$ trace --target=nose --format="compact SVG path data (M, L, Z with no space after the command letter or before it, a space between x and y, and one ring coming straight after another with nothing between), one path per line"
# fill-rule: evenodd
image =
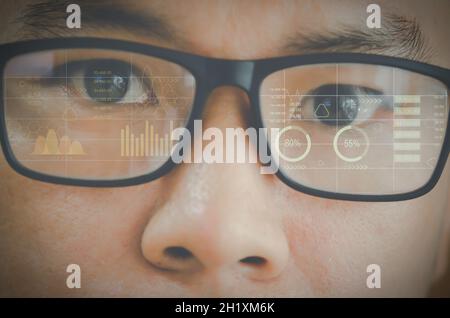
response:
M231 212L232 207L214 207L210 204L201 215L192 215L188 217L186 212L164 209L150 221L144 233L142 241L142 250L145 257L151 264L160 269L183 274L220 271L231 274L238 275L257 280L263 280L276 277L281 273L287 261L288 250L283 233L272 223L254 219L259 213L246 213L242 211ZM241 209L250 208L249 206L241 205Z
M259 167L255 164L201 164L180 165L170 175L163 179L165 190L160 205L149 220L143 233L141 243L142 253L149 263L160 269L180 274L220 271L257 280L265 280L273 278L281 274L289 258L288 244L282 225L281 213L270 199L271 187L274 181L270 176L259 174ZM219 129L237 127L243 127L248 109L246 95L236 88L221 87L214 91L207 103L203 120L203 129L213 126Z

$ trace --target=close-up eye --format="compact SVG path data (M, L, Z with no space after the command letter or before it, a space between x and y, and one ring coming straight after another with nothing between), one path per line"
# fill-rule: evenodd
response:
M157 98L149 80L139 73L131 64L116 60L107 59L103 60L102 59L69 63L67 67L67 72L70 80L69 85L71 89L81 96L99 103L119 104L138 103L149 102L154 105L157 101Z
M343 126L348 125L355 121L363 121L370 119L379 106L384 105L384 98L382 92L365 87L345 84L325 84L311 91L301 100L300 105L302 114L302 118L319 120L323 124L331 126Z

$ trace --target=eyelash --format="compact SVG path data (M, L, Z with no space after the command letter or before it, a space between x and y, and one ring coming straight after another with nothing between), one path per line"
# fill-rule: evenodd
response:
M132 79L139 79L142 85L145 85L145 91L148 91L146 99L139 103L147 102L152 105L158 105L159 102L151 84L145 76L136 75L136 73L143 74L143 72L137 67L127 62L124 62L120 60L108 59L90 59L88 60L81 60L73 61L58 65L53 68L51 75L47 78L44 77L38 80L40 84L48 86L60 86L65 90L76 90L67 83L61 84L61 79L65 81L70 78L73 83L73 78L84 80L87 77L83 76L74 77L73 75L79 72L86 72L91 65L95 65L97 63L104 63L109 62L127 65L132 69L128 77L130 80L130 84ZM82 91L83 94L87 94L87 88L83 86ZM78 94L81 88L76 89ZM95 100L91 98L93 100L97 103L102 103ZM113 103L116 104L127 104L125 103ZM127 88L128 91L131 88Z
M53 68L51 78L44 78L44 84L51 85L56 85L56 81L61 85L60 80L63 78L70 78L78 72L87 72L87 71L91 65L106 63L115 63L118 65L122 64L128 67L129 65L131 71L128 77L131 85L131 79L140 78L144 79L141 83L145 85L146 99L144 102L148 102L153 105L159 104L157 97L154 93L152 85L145 81L145 77L134 76L136 69L140 75L142 73L139 68L126 62L112 59L92 59L88 60L79 60L61 64ZM340 87L344 89L340 91L350 90L351 94L342 94L345 95L358 95L357 99L360 99L359 95L383 97L383 92L378 90L362 86L344 84L328 83L320 86L309 91L306 96L299 101L298 108L302 109L306 103L317 98L318 97L313 95L323 95L320 90L324 90L327 87L331 87L334 91ZM391 109L393 105L387 105L383 102L379 107L381 106L386 108ZM64 90L71 89L69 85L62 85ZM83 85L83 93L89 95L84 84ZM327 125L327 121L323 121L319 118L313 118ZM97 103L103 102L90 97L89 98ZM113 104L128 104L118 101ZM85 79L84 75L79 77ZM358 105L357 114L360 109ZM351 123L356 117L350 120ZM127 92L131 88L127 87ZM332 121L328 123L334 125ZM336 122L340 122L337 118ZM314 113L317 112L315 108Z
M357 109L355 118L351 118L343 119L338 116L343 115L339 112L343 111L339 104L334 112L338 111L336 119L328 120L330 119L323 120L316 115L319 106L314 106L314 120L318 121L325 125L334 126L338 123L338 125L343 125L351 123L358 118L357 116L361 110L360 101L362 96L381 98L382 102L376 105L369 117L370 117L381 107L392 109L392 105L385 99L382 91L361 86L345 84L339 84L331 83L322 85L308 92L307 95L300 100L298 108L301 110L309 102L315 100L322 95L327 96L328 95L337 97L331 99L334 104L337 98L339 102L341 102L341 98L347 96L351 97L354 96L357 100ZM322 94L322 91L326 91L329 87L333 93L334 93L341 88L340 91L346 92L347 94ZM293 112L296 113L297 109ZM321 106L321 103L317 104Z

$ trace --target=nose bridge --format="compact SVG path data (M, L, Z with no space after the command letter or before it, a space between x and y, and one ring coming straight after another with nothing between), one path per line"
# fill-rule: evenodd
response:
M172 189L172 193L149 220L141 239L141 247L143 255L150 264L177 274L179 278L194 272L205 275L220 272L219 284L225 284L229 274L260 280L270 279L279 275L284 269L289 257L289 245L279 216L263 209L268 207L257 201L259 190L255 190L255 173L249 169L240 169L235 166L223 166L225 171L212 166L201 165L193 168L181 167L182 170L175 171L184 179L173 180L177 185ZM192 184L192 179L197 180Z
M214 59L210 59L207 64L207 74L209 89L212 90L219 86L235 86L240 88L244 90L248 93L250 89L253 77L254 62L248 61L222 60Z

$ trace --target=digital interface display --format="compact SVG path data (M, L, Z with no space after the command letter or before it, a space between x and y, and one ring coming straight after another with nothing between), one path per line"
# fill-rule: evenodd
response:
M450 106L448 95L450 84L450 1L446 0L319 0L207 0L75 0L0 0L0 259L0 298L49 298L52 307L59 298L121 298L156 298L134 303L148 312L211 314L265 312L287 317L305 310L299 298L354 298L450 297ZM38 309L40 302L12 300L14 314L23 308ZM58 315L73 314L77 306L65 301ZM313 312L334 307L311 302ZM379 305L370 304L371 314ZM108 306L117 314L118 306Z
M261 103L264 121L268 126L281 128L278 141L274 146L280 153L280 167L294 179L307 186L335 192L368 194L372 193L383 194L404 193L424 185L431 177L442 149L448 118L447 88L441 83L423 75L391 67L356 64L311 65L301 66L280 71L269 76L262 84Z
M8 133L14 154L24 166L52 175L73 178L105 179L112 178L129 178L148 173L156 169L169 159L173 145L171 137L174 127L184 127L190 113L195 91L195 79L182 67L160 59L122 52L95 50L56 50L19 56L6 66L5 93L5 104Z

